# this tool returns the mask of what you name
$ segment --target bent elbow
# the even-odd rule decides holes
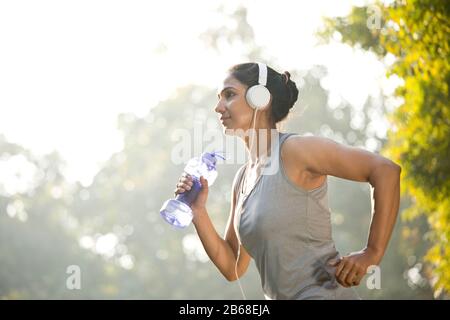
[[[233,282],[237,280],[236,274],[232,273],[233,274],[225,275],[224,276],[228,282]]]
[[[233,281],[237,280],[236,276],[225,276],[226,280],[229,282],[235,282]]]
[[[237,274],[234,272],[228,274],[224,274],[224,276],[228,282],[233,282],[239,279],[243,277],[244,272],[239,273],[241,274]]]
[[[380,180],[380,181],[384,179],[388,176],[392,178],[399,179],[400,179],[401,172],[402,170],[401,166],[392,161],[388,159],[385,159],[373,168],[367,179],[368,182],[374,187],[378,180]]]
[[[386,163],[388,167],[392,169],[397,173],[400,175],[401,171],[402,171],[402,167],[398,164],[391,160],[390,160]]]
[[[393,166],[399,175],[401,174],[402,168],[400,165],[394,162],[393,161]]]

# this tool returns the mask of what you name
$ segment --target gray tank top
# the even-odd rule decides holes
[[[327,196],[327,180],[320,187],[310,190],[300,188],[289,179],[285,172],[281,158],[281,145],[293,133],[280,133],[278,137],[278,144],[270,161],[278,161],[278,170],[273,174],[260,176],[251,192],[245,197],[241,190],[245,172],[245,164],[240,168],[235,177],[237,182],[235,188],[237,200],[235,223],[242,244],[254,260],[260,275],[262,288],[266,299],[360,299],[356,292],[353,288],[346,288],[337,283],[334,275],[335,267],[327,266],[327,261],[340,256],[332,239],[330,213]]]

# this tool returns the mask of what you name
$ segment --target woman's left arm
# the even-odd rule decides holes
[[[310,136],[306,137],[297,137],[287,140],[289,156],[302,163],[305,168],[313,174],[322,175],[330,175],[350,180],[370,183],[373,188],[374,210],[370,226],[368,240],[365,248],[358,252],[351,253],[337,261],[331,261],[330,264],[336,266],[336,278],[339,283],[346,287],[358,285],[370,266],[379,264],[385,252],[397,218],[400,196],[400,179],[401,167],[390,160],[377,154],[358,148],[344,145],[327,138]]]

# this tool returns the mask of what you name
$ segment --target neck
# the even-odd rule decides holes
[[[251,166],[253,166],[263,162],[265,158],[269,157],[271,153],[272,139],[273,130],[276,130],[276,128],[263,128],[259,129],[250,129],[248,134],[244,138],[246,149],[249,155],[250,160],[249,161]]]

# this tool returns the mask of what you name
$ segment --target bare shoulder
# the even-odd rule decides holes
[[[331,144],[335,141],[322,137],[312,136],[292,135],[283,143],[282,148],[283,157],[289,162],[296,163],[300,170],[308,170],[313,174],[311,163],[312,162],[319,157],[321,153],[325,153],[327,148]]]
[[[323,184],[326,179],[327,175],[311,170],[310,161],[315,158],[308,147],[315,143],[314,139],[309,139],[317,137],[294,135],[286,139],[281,148],[281,155],[283,164],[286,174],[293,183],[306,190],[313,189]]]
[[[292,135],[286,139],[285,144],[289,147],[298,149],[300,147],[307,148],[309,149],[314,148],[315,150],[319,150],[324,147],[331,144],[335,144],[336,142],[335,141],[328,138],[316,136],[315,136]]]

